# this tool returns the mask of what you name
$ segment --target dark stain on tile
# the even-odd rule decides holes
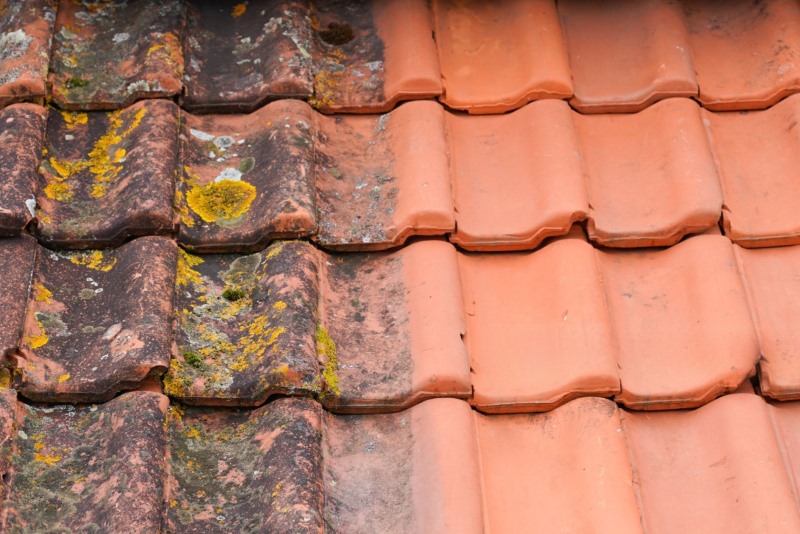
[[[114,250],[97,250],[82,252],[53,252],[40,248],[25,319],[24,335],[19,352],[12,359],[16,387],[26,397],[36,401],[89,402],[109,400],[117,391],[134,388],[150,373],[161,373],[168,367],[171,337],[172,299],[178,249],[171,240],[158,237],[143,237]]]
[[[173,232],[174,218],[171,200],[178,158],[178,107],[170,101],[142,101],[124,110],[110,112],[75,112],[50,110],[47,123],[46,149],[40,167],[40,189],[38,193],[38,236],[45,244],[61,248],[94,248],[119,245],[127,238],[143,235],[167,235]]]

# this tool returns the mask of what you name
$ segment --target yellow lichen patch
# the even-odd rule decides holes
[[[191,427],[185,434],[187,438],[192,439],[200,439],[200,434],[199,430],[195,427]]]
[[[43,302],[47,304],[51,303],[52,292],[46,288],[42,283],[36,282],[33,286],[33,297],[35,301],[39,302]]]
[[[34,350],[40,348],[48,343],[49,339],[45,331],[43,324],[37,320],[36,324],[40,332],[40,333],[26,337],[26,341],[30,348]]]
[[[68,373],[67,373],[59,376],[58,381],[60,383],[62,383],[70,379],[71,377],[72,376]]]
[[[202,258],[191,254],[179,248],[179,254],[176,275],[176,286],[188,286],[190,283],[195,286],[202,284],[201,274],[192,268],[204,262]]]
[[[314,94],[307,102],[316,109],[332,107],[335,103],[343,72],[341,71],[335,71],[321,70],[315,75],[313,84],[314,90]]]
[[[232,17],[239,17],[245,13],[246,9],[246,3],[239,3],[234,6],[231,13]]]
[[[325,328],[321,324],[317,326],[316,338],[317,355],[325,359],[322,375],[328,390],[337,395],[341,395],[341,390],[339,386],[339,378],[336,373],[338,365],[337,353],[335,343]]]
[[[74,253],[70,256],[70,260],[73,264],[86,267],[93,270],[104,272],[109,272],[117,263],[117,258],[105,258],[103,252],[99,250],[88,252],[80,252]]]
[[[54,182],[47,185],[44,189],[44,191],[47,197],[53,200],[62,201],[68,201],[72,199],[74,194],[70,183]]]
[[[243,181],[233,181],[225,180],[218,182],[214,182],[202,187],[196,186],[191,189],[186,196],[189,207],[206,222],[215,222],[219,220],[227,220],[234,219],[244,214],[249,208],[256,196],[256,188],[250,183]]]
[[[101,198],[106,195],[106,190],[107,192],[106,186],[99,184],[95,184],[92,188],[91,193],[90,193],[92,197],[97,198]]]
[[[283,311],[287,306],[287,304],[283,301],[277,301],[273,304],[273,308],[278,311]]]
[[[175,193],[174,201],[173,205],[180,218],[182,223],[188,228],[192,228],[195,223],[189,212],[188,206],[186,204],[183,191],[176,188]]]
[[[81,112],[76,112],[62,111],[61,114],[66,126],[69,131],[73,129],[79,125],[85,125],[88,121],[88,117],[87,113]]]
[[[51,467],[60,461],[63,458],[59,455],[51,455],[39,453],[38,452],[34,454],[34,460],[38,462],[42,462]]]

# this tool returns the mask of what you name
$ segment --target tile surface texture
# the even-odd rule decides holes
[[[48,67],[55,15],[56,0],[3,0],[0,4],[0,64],[0,107],[14,102],[29,101],[41,101],[45,98]]]

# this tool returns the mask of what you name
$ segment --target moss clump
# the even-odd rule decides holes
[[[192,367],[198,369],[202,368],[204,364],[203,358],[194,352],[188,351],[183,353],[183,357],[186,363]]]
[[[325,328],[319,323],[316,332],[316,338],[317,352],[318,356],[325,358],[324,366],[322,370],[322,376],[328,391],[336,395],[341,395],[341,390],[339,384],[339,378],[336,373],[338,366],[337,352],[335,343]]]
[[[245,297],[245,293],[241,289],[235,288],[228,288],[223,291],[222,296],[227,300],[231,302],[235,302]]]
[[[227,220],[234,219],[246,213],[256,196],[256,188],[250,183],[243,181],[236,181],[225,180],[218,182],[214,182],[202,187],[195,186],[187,193],[186,198],[189,207],[206,222],[215,222],[219,220]]]
[[[77,77],[70,77],[65,83],[65,85],[68,89],[85,87],[89,85],[89,80],[83,78]]]

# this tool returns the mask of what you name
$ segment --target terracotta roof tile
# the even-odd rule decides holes
[[[35,215],[35,203],[36,171],[40,161],[41,153],[40,148],[43,144],[46,112],[44,108],[31,104],[15,104],[0,111],[0,171],[4,177],[0,184],[0,235],[15,235],[21,232]]]
[[[0,531],[13,532],[54,530],[76,531],[157,532],[161,526],[165,490],[166,440],[163,429],[168,402],[166,397],[153,393],[131,393],[99,406],[30,406],[16,402],[13,390],[0,391],[0,443],[4,444],[0,461],[3,466],[4,497],[0,503]]]
[[[114,250],[60,253],[39,249],[25,320],[24,334],[19,352],[12,356],[15,372],[15,385],[20,393],[33,400],[64,402],[108,400],[118,391],[136,387],[150,372],[162,372],[169,366],[171,315],[177,248],[171,240],[157,237],[144,237]]]
[[[142,98],[170,97],[179,94],[182,88],[183,58],[180,45],[185,21],[184,3],[178,0],[122,2],[82,3],[77,0],[60,0],[57,12],[49,79],[52,101],[63,109],[83,110],[92,109],[120,109]]]
[[[437,40],[444,90],[441,100],[450,107],[467,110],[471,113],[495,113],[515,109],[534,99],[547,98],[568,98],[573,93],[569,65],[555,4],[552,0],[539,0],[532,2],[517,0],[500,4],[487,3],[476,0],[437,0],[433,2]]]
[[[722,236],[705,235],[692,238],[663,251],[626,251],[600,252],[600,265],[611,319],[619,348],[619,370],[623,391],[616,398],[627,406],[650,409],[699,406],[719,395],[733,390],[752,373],[759,356],[759,346],[731,243]]]
[[[638,1],[625,1],[609,3],[587,2],[580,0],[559,0],[558,9],[568,50],[575,95],[569,102],[581,112],[595,113],[639,111],[664,98],[679,96],[691,97],[697,95],[698,89],[684,17],[680,4],[664,0]]]
[[[726,234],[735,242],[747,247],[775,246],[800,243],[800,216],[796,207],[800,194],[796,178],[796,170],[800,164],[796,149],[798,138],[797,124],[800,119],[800,96],[791,96],[768,110],[762,111],[727,113],[706,113],[718,159],[719,173],[724,192],[723,220]]]
[[[0,107],[18,101],[42,101],[46,93],[46,82],[53,27],[55,19],[55,0],[5,0],[0,3],[0,13],[2,19],[0,23]]]
[[[21,339],[25,311],[34,264],[34,260],[37,247],[35,240],[29,237],[5,238],[0,240],[0,270],[3,274],[0,278],[0,355],[3,359],[17,350]]]
[[[57,247],[86,248],[118,245],[131,236],[170,234],[173,229],[172,193],[177,161],[178,108],[172,102],[151,100],[140,102],[123,110],[108,113],[52,112],[48,114],[45,154],[40,168],[41,178],[37,194],[38,214],[38,236],[43,242]]]
[[[734,246],[750,300],[752,313],[757,328],[762,358],[759,364],[761,390],[764,395],[778,399],[800,399],[800,367],[797,362],[800,357],[800,333],[797,320],[800,315],[800,306],[795,298],[796,290],[800,288],[800,246],[758,249],[745,249]]]

